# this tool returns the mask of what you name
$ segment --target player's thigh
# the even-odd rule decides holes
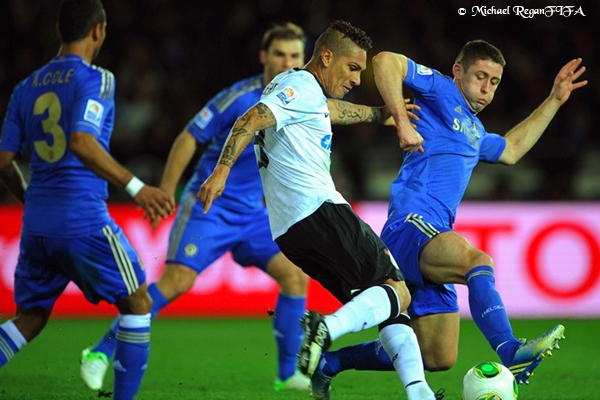
[[[422,250],[420,258],[420,268],[425,278],[433,282],[440,283],[456,283],[465,284],[464,276],[469,270],[478,265],[492,265],[491,257],[474,247],[461,235],[454,231],[447,231],[435,236],[426,244]]]
[[[239,229],[228,221],[230,211],[216,206],[212,207],[210,213],[204,214],[202,204],[194,199],[187,199],[179,212],[171,230],[167,254],[166,262],[185,266],[199,273],[203,271],[238,242],[240,234]]]
[[[40,308],[47,310],[51,310],[55,302],[62,293],[69,282],[69,278],[58,264],[48,256],[45,247],[46,245],[44,237],[30,235],[22,233],[20,243],[20,251],[14,277],[14,293],[15,301],[19,309],[28,310],[34,310]]]
[[[324,203],[320,208],[308,217],[292,226],[286,233],[278,238],[277,242],[286,256],[329,291],[343,303],[351,300],[354,295],[367,288],[385,283],[389,279],[399,281],[404,279],[386,246],[370,227],[357,216],[348,205]]]
[[[412,326],[417,336],[423,357],[427,366],[431,370],[444,370],[450,368],[456,361],[458,353],[458,347],[460,320],[460,316],[458,312],[448,313],[431,314],[412,319]]]
[[[89,301],[96,304],[102,299],[112,304],[135,293],[146,281],[146,274],[140,259],[121,229],[111,220],[107,225],[98,230],[86,235],[72,238],[59,238],[47,239],[49,252],[54,261],[60,264],[65,273],[81,290]]]

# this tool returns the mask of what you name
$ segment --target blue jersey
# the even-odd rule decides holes
[[[389,207],[388,224],[410,213],[415,213],[446,226],[453,226],[458,205],[462,199],[472,172],[479,160],[486,162],[497,162],[505,147],[505,139],[497,134],[487,133],[480,120],[471,110],[452,79],[409,59],[408,64],[408,72],[403,84],[415,92],[415,103],[421,107],[420,111],[415,112],[421,119],[416,123],[417,129],[424,139],[424,153],[404,153],[404,160],[397,178],[391,185],[391,199]]]
[[[89,233],[107,224],[109,220],[105,201],[108,196],[107,182],[86,167],[69,149],[69,143],[72,132],[79,131],[92,134],[107,151],[114,121],[114,100],[115,80],[111,72],[87,63],[77,55],[58,56],[15,86],[10,100],[1,133],[0,149],[16,153],[27,151],[30,155],[31,180],[25,194],[25,206],[22,232],[41,236],[75,236]]]
[[[208,144],[197,165],[194,174],[186,186],[186,192],[197,193],[201,185],[212,172],[218,161],[223,147],[231,128],[238,117],[259,101],[263,88],[263,74],[244,79],[221,91],[205,105],[202,109],[188,124],[186,128],[200,143]],[[254,152],[253,146],[249,145],[240,155],[230,172],[224,192],[214,203],[231,210],[244,212],[256,210],[264,206],[262,185]]]

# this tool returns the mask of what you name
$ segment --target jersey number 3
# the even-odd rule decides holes
[[[55,92],[48,92],[39,97],[34,104],[33,115],[41,115],[48,111],[47,117],[41,121],[43,132],[52,136],[52,144],[50,144],[46,138],[34,142],[35,150],[39,157],[45,161],[50,163],[54,163],[62,158],[66,151],[66,137],[62,128],[58,123],[60,119],[62,110],[60,101]]]

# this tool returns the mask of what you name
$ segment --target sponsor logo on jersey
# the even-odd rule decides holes
[[[423,65],[417,64],[417,73],[420,75],[432,75],[433,71],[427,67]]]
[[[214,115],[212,111],[210,110],[208,106],[206,106],[197,114],[194,121],[201,129],[205,129],[208,125],[212,119]]]
[[[100,128],[104,111],[104,106],[96,100],[89,99],[84,113],[84,120],[90,122]]]
[[[282,102],[284,105],[288,105],[291,102],[296,98],[296,94],[294,90],[290,87],[285,87],[283,90],[276,95]]]
[[[462,109],[460,105],[458,106],[453,110],[456,111],[458,113],[462,115]]]
[[[328,134],[321,139],[321,147],[322,147],[327,150],[331,150],[332,135]]]

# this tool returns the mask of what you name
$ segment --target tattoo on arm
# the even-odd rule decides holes
[[[381,117],[381,111],[376,107],[372,107],[360,105],[338,100],[332,100],[329,104],[333,103],[335,110],[331,110],[332,117],[331,118],[333,124],[343,125],[347,125],[365,122],[377,122]]]
[[[276,121],[274,116],[270,109],[262,103],[258,103],[239,118],[234,125],[224,146],[218,163],[232,168],[238,157],[252,140],[254,133],[258,130],[265,129],[275,125]]]

